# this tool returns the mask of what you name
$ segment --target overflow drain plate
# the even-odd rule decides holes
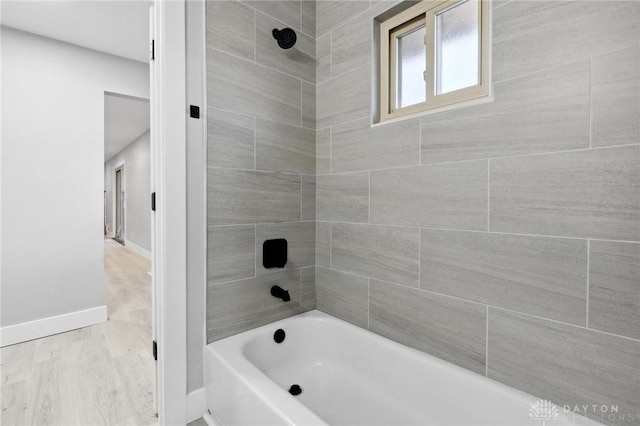
[[[290,387],[289,392],[290,394],[294,396],[300,395],[302,393],[302,389],[298,384],[294,384]]]

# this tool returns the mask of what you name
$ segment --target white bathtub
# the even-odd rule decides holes
[[[318,311],[312,311],[209,344],[205,351],[205,375],[208,415],[204,416],[209,424],[226,425],[466,425],[543,426],[543,421],[530,418],[530,409],[537,398],[380,336]],[[546,422],[547,426],[599,424],[582,417],[567,419],[561,407],[557,407],[558,418]],[[274,332],[282,328],[287,335],[280,345],[273,340]],[[296,397],[287,392],[292,384],[301,385],[302,393]]]

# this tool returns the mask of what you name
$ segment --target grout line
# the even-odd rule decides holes
[[[640,147],[640,143],[629,144],[589,148],[585,148],[574,150],[550,152],[520,155],[505,157],[495,157],[490,159],[484,158],[445,162],[437,163],[430,163],[418,165],[412,165],[383,168],[366,169],[341,172],[333,172],[331,169],[329,174],[338,175],[342,175],[367,172],[402,170],[423,167],[434,167],[452,164],[456,164],[474,162],[478,162],[486,160],[496,160],[541,155],[549,155],[565,153],[594,151],[597,150],[630,147]],[[253,171],[252,169],[235,168],[231,167],[207,166],[208,169],[238,170]],[[312,176],[314,174],[294,172],[287,172],[267,170],[260,170],[256,169],[255,171],[290,174],[300,174]],[[331,136],[334,126],[325,128],[321,129],[322,130],[329,128]],[[301,127],[291,125],[284,123],[274,122],[293,127]],[[250,116],[256,119],[263,119],[254,116]],[[330,162],[332,157],[330,148]],[[314,130],[307,128],[303,128],[309,130]],[[609,240],[613,242],[618,240]]]
[[[587,240],[587,271],[586,278],[587,276],[586,297],[586,320],[585,324],[586,328],[589,328],[589,298],[590,276],[590,257],[591,251],[590,244],[590,240]]]
[[[506,308],[490,305],[493,308],[516,314],[529,317],[551,322],[579,329],[591,331],[591,332],[603,334],[636,342],[640,342],[640,339],[633,338],[600,330],[595,329],[582,326],[548,318],[521,312]]]
[[[351,25],[353,25],[353,22],[362,17],[368,13],[370,13],[372,8],[371,4],[371,0],[369,0],[369,7],[350,18],[336,27],[320,35],[317,34],[317,28],[316,31],[316,37],[319,38],[336,30],[344,26]],[[380,12],[381,15],[384,11],[384,10]]]
[[[254,8],[253,19],[253,26],[254,38],[253,42],[254,46],[253,57],[253,62],[256,63],[257,55],[257,12]]]
[[[492,231],[488,232],[483,230],[457,229],[447,228],[438,228],[419,226],[408,226],[374,223],[341,221],[321,220],[315,220],[316,221],[326,223],[331,223],[351,225],[370,226],[377,226],[382,227],[403,229],[440,231],[455,232],[467,232],[499,235],[516,236],[538,238],[547,238],[564,239],[582,241],[590,240],[591,241],[614,242],[619,243],[640,244],[640,241],[590,238],[580,237],[558,236],[537,234],[515,233]],[[260,225],[271,225],[304,222],[314,222],[314,220],[306,220],[298,221],[292,220],[278,222],[240,223],[217,225],[208,225],[208,228],[235,226],[246,226],[255,224]]]
[[[257,250],[258,245],[257,234],[257,225],[254,225],[254,259],[255,257],[254,266],[254,277],[257,277],[258,263],[258,258],[257,254],[258,248]]]
[[[257,172],[257,117],[254,116],[253,129],[253,149],[254,165],[253,170]]]
[[[314,128],[307,127],[300,125],[290,124],[286,122],[278,121],[272,119],[261,117],[255,115],[242,112],[236,110],[232,110],[228,109],[211,106],[207,106],[207,109],[210,109],[228,113],[238,115],[245,117],[255,118],[264,121],[298,129],[303,129],[315,132],[317,130]],[[323,128],[319,130],[324,130]]]
[[[223,228],[232,227],[245,227],[258,225],[263,226],[275,225],[273,226],[284,225],[301,224],[316,222],[315,220],[287,220],[289,221],[275,222],[263,222],[257,223],[253,222],[249,223],[225,224],[221,225],[208,225],[207,229]]]
[[[333,268],[332,263],[332,231],[333,227],[332,224],[329,224],[329,268]]]
[[[419,291],[426,293],[431,294],[450,299],[461,301],[470,304],[484,306],[488,308],[498,309],[503,311],[551,322],[590,331],[637,342],[640,342],[640,339],[633,338],[590,328],[557,320],[517,311],[507,308],[493,305],[466,299],[456,296],[445,294],[422,288],[409,286],[409,285],[392,282],[369,277],[355,273],[333,268],[328,268],[321,266],[317,266],[319,267],[354,276],[369,279],[374,279],[381,282],[396,286]]]
[[[330,63],[331,72],[331,76],[330,78],[319,83],[316,85],[324,84],[332,80],[353,72],[361,68],[367,67],[371,68],[373,66],[373,62],[367,62],[357,66],[351,69],[334,75],[332,72],[333,70],[332,63]],[[391,124],[406,121],[417,118],[420,118],[420,116],[416,117],[408,118],[404,119],[399,119],[399,121],[386,122],[380,123],[375,124]],[[371,120],[370,112],[366,117],[367,117]],[[363,118],[365,117],[360,117]]]
[[[208,46],[207,49],[227,55],[240,60],[245,61],[258,66],[268,69],[272,71],[297,80],[303,80],[311,84],[315,84],[315,83],[306,79],[271,67],[263,64],[228,52],[214,47]]]
[[[411,165],[382,168],[378,168],[359,170],[355,170],[347,172],[336,172],[335,174],[353,173],[359,171],[382,171],[399,170],[423,167],[435,167],[444,165],[455,164],[484,161],[487,160],[499,160],[534,156],[549,155],[586,152],[598,150],[611,149],[630,147],[636,147],[640,146],[640,143],[627,144],[587,148],[583,148],[559,151],[552,151],[536,153],[523,154],[508,156],[485,158],[479,158],[451,161],[446,161],[435,163],[427,163],[419,165]]]
[[[338,77],[333,75],[333,45],[332,41],[333,37],[333,30],[327,33],[329,38],[329,79],[328,79],[324,81],[329,81],[333,79],[334,77]]]
[[[368,175],[368,221],[367,221],[370,225],[371,221],[371,173],[369,170]]]
[[[418,118],[418,153],[419,161],[418,165],[422,165],[422,118]]]
[[[589,148],[593,148],[593,101],[591,97],[591,75],[593,72],[593,58],[589,58]]]
[[[490,232],[490,163],[491,159],[488,159],[487,162],[487,232]]]
[[[300,217],[299,215],[300,221],[302,221],[303,215],[303,198],[304,190],[303,185],[304,185],[302,177],[302,175],[300,175]]]
[[[497,81],[492,81],[493,86],[498,85],[520,79],[525,79],[525,78],[542,74],[550,70],[556,70],[560,68],[572,65],[579,64],[588,60],[588,58],[584,58],[576,60],[571,59],[565,62],[559,61],[550,66],[541,69],[537,69],[532,71],[526,71],[522,74],[515,75],[507,77]],[[614,51],[609,51],[605,53],[600,55],[596,55],[596,57],[604,56],[610,54],[623,51],[628,49],[633,46],[626,46]]]
[[[488,341],[489,333],[489,305],[486,305],[486,324],[485,328],[486,334],[485,355],[485,377],[488,377],[488,373],[489,351],[489,339]]]
[[[329,175],[333,174],[332,165],[332,141],[333,137],[332,136],[333,130],[333,126],[329,127]]]
[[[297,175],[306,176],[317,176],[310,173],[304,173],[289,171],[279,171],[260,169],[239,168],[229,167],[211,166],[207,166],[207,170],[235,171],[254,172],[260,173],[279,174],[289,176],[299,176]]]
[[[291,24],[285,22],[280,19],[269,14],[261,10],[258,10],[249,4],[244,0],[239,0],[240,3],[254,10],[254,13],[257,12],[270,18],[276,21],[285,26],[291,26]],[[301,12],[300,27],[298,28],[294,28],[296,32],[300,32],[300,33],[305,35],[308,37],[313,39],[314,37],[306,32],[302,31],[302,5],[301,8]]]
[[[421,264],[422,266],[421,257],[421,248],[422,232],[419,228],[418,233],[418,288],[422,288],[421,283]]]
[[[370,284],[371,280],[369,277],[367,280],[368,285],[367,283],[367,329],[370,329]]]

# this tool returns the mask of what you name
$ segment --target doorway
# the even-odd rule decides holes
[[[124,180],[124,165],[115,170],[115,226],[115,233],[114,240],[125,246],[124,230],[125,232],[125,194],[123,182]]]

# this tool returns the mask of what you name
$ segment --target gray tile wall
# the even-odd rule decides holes
[[[617,418],[592,416],[607,424],[640,424],[640,24],[640,2],[493,1],[493,102],[371,127],[375,97],[374,19],[399,1],[226,1],[207,2],[208,66],[208,340],[216,340],[315,307],[357,325],[515,387],[562,404],[612,404],[620,407]],[[262,239],[280,236],[290,240],[290,264],[275,272],[261,267]],[[295,27],[300,38],[297,51],[278,50],[268,31],[274,25]],[[285,305],[267,294],[274,282],[289,288],[293,301]]]
[[[316,118],[315,3],[308,1],[261,1],[207,0],[207,28],[208,218],[208,249],[207,338],[213,341],[305,311],[315,309],[316,247]],[[262,265],[262,247],[265,239],[287,238],[289,247],[289,258],[285,269],[265,269]],[[272,28],[294,27],[298,36],[296,46],[289,50],[281,50],[271,34]],[[270,286],[278,284],[290,292],[291,301],[286,303],[269,295]]]
[[[373,19],[399,2],[317,1],[317,37],[316,230],[317,308],[357,325],[515,387],[562,404],[618,404],[619,416],[595,419],[610,424],[640,424],[640,24],[640,2],[497,1],[493,3],[493,102],[372,127],[374,93]]]

